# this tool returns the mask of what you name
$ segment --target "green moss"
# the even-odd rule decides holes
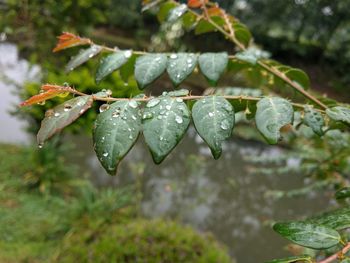
[[[121,224],[100,228],[88,233],[82,233],[78,230],[65,241],[64,247],[57,258],[57,262],[146,262],[150,263],[157,262],[232,262],[224,249],[215,241],[211,235],[201,235],[197,233],[189,227],[185,227],[171,221],[138,219],[126,224]]]

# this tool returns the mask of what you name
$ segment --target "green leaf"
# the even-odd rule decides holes
[[[307,74],[303,71],[299,69],[293,68],[292,68],[283,73],[294,82],[298,83],[300,86],[306,90],[309,89],[310,85],[310,80]]]
[[[87,61],[102,51],[102,47],[97,45],[92,45],[90,48],[83,50],[80,51],[79,54],[71,58],[71,59],[67,65],[66,64],[65,71],[68,72],[74,70],[74,69]]]
[[[337,230],[341,230],[343,229],[350,228],[350,208],[341,208],[343,209],[338,209],[324,213],[318,216],[313,217],[307,220],[309,222],[316,224],[323,225],[330,228]]]
[[[100,83],[101,80],[110,74],[114,71],[118,69],[126,63],[132,55],[132,51],[130,50],[125,50],[127,51],[122,51],[114,52],[113,54],[109,55],[101,60],[99,67],[98,67],[95,80],[96,80],[96,83]]]
[[[59,105],[52,109],[47,110],[45,114],[45,118],[42,120],[40,129],[37,135],[37,141],[39,146],[42,146],[47,139],[67,126],[77,119],[81,115],[92,106],[93,100],[92,96],[88,95],[84,96],[80,96],[69,100],[64,103]]]
[[[235,119],[234,111],[232,105],[225,99],[221,97],[215,96],[211,96],[197,101],[194,105],[192,109],[192,116],[194,123],[196,129],[198,133],[209,146],[213,155],[215,159],[219,158],[222,152],[222,142],[230,137],[231,137]]]
[[[182,24],[185,30],[192,30],[195,25],[197,20],[195,15],[192,13],[189,12],[185,13],[182,17]]]
[[[197,35],[206,33],[211,32],[217,31],[217,28],[212,24],[205,19],[201,19],[196,25],[195,30],[195,34]],[[217,25],[221,27],[225,24],[225,20],[222,17],[218,16],[212,16],[211,19]]]
[[[154,81],[165,71],[167,64],[167,56],[164,54],[148,54],[137,58],[135,66],[135,77],[138,84],[141,89],[143,89],[148,85]]]
[[[270,54],[264,51],[260,50],[256,48],[250,48],[238,53],[236,53],[235,57],[240,60],[246,62],[247,62],[253,65],[256,65],[257,61],[261,58],[267,58],[271,55]]]
[[[293,119],[293,108],[291,104],[286,100],[281,98],[276,97],[262,98],[257,104],[257,109],[255,118],[257,127],[258,129],[270,144],[275,144],[281,139],[280,130],[285,125],[292,123]]]
[[[156,164],[161,163],[183,137],[190,123],[190,113],[185,103],[179,98],[172,98],[168,96],[156,98],[149,101],[144,109],[143,122],[143,131],[146,142],[152,154],[153,159]]]
[[[187,96],[189,94],[189,90],[185,89],[178,89],[180,90],[171,91],[166,94],[171,97],[176,97]]]
[[[346,122],[344,123],[350,124],[350,108],[339,106],[335,107],[326,109],[326,113],[332,120],[337,121]]]
[[[350,197],[350,187],[346,187],[344,188],[343,188],[339,190],[335,193],[335,198],[338,200],[345,199]],[[350,216],[349,217],[350,219]]]
[[[212,85],[215,85],[216,83],[219,79],[221,75],[225,70],[227,66],[228,62],[228,55],[225,51],[221,53],[205,53],[200,55],[199,58],[199,64],[201,71],[207,78]]]
[[[339,262],[342,263],[350,263],[350,258],[346,258],[341,261]]]
[[[315,111],[312,107],[308,106],[305,106],[304,111],[305,113],[303,121],[304,123],[305,124],[311,128],[317,135],[322,136],[324,133],[322,129],[324,125],[324,120],[322,114],[317,111]]]
[[[130,77],[134,75],[135,67],[136,60],[138,56],[134,54],[129,58],[129,59],[119,70],[121,78],[125,81],[123,82],[128,82]]]
[[[233,28],[236,39],[242,44],[246,47],[248,47],[252,36],[248,28],[244,25],[240,23],[236,22],[233,23]]]
[[[170,11],[170,12],[167,19],[168,22],[174,22],[184,15],[188,10],[188,8],[186,4],[180,4],[180,5],[171,10]]]
[[[332,247],[336,245],[340,242],[341,238],[337,231],[322,225],[320,225],[304,222],[288,222],[286,223],[277,223],[272,227],[275,231],[287,239],[301,246],[310,248],[315,249],[324,249]]]
[[[118,101],[112,104],[104,111],[97,116],[93,133],[94,148],[98,158],[102,165],[109,174],[115,175],[117,170],[118,165],[120,162],[133,146],[137,140],[139,134],[141,130],[141,116],[138,104],[134,99],[129,101],[125,100],[126,101]]]
[[[286,263],[303,262],[307,262],[311,263],[314,262],[312,257],[308,255],[302,255],[298,256],[294,256],[281,259],[275,259],[264,263]]]
[[[167,2],[161,5],[157,14],[158,21],[162,23],[163,22],[168,18],[170,11],[174,9],[177,5],[174,3],[171,2]]]
[[[175,54],[175,53],[170,55],[170,57],[168,61],[167,70],[168,73],[170,78],[176,87],[180,84],[192,73],[195,68],[197,64],[197,57],[195,54],[189,53],[179,53]]]

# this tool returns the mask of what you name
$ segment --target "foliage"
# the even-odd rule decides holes
[[[181,227],[175,223],[170,221],[154,220],[135,220],[126,224],[104,227],[83,232],[74,232],[70,237],[65,240],[64,247],[57,257],[57,262],[74,262],[78,261],[87,262],[104,262],[108,261],[121,262],[232,262],[230,258],[222,248],[213,240],[212,236],[208,235],[201,236],[188,227]]]

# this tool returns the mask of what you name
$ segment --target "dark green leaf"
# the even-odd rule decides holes
[[[332,120],[337,121],[346,122],[344,123],[350,124],[350,108],[339,106],[335,107],[326,109],[326,113]]]
[[[97,45],[92,45],[90,48],[83,50],[80,51],[79,54],[71,58],[71,59],[67,65],[66,66],[65,71],[68,72],[73,70],[77,67],[84,63],[102,51],[102,47]]]
[[[137,81],[140,88],[143,89],[148,85],[154,81],[165,71],[167,64],[167,56],[164,54],[148,54],[137,58],[135,66],[135,77]]]
[[[308,255],[301,255],[299,256],[294,256],[282,259],[277,259],[266,262],[264,263],[286,263],[303,262],[307,262],[311,263],[314,262],[312,257]]]
[[[128,82],[130,77],[134,75],[135,67],[136,60],[138,56],[134,54],[130,57],[130,58],[119,70],[121,78],[125,81],[123,82]]]
[[[289,222],[287,223],[276,223],[273,227],[274,230],[281,235],[291,241],[301,246],[302,246],[314,249],[324,249],[335,246],[340,242],[341,238],[338,232],[332,229],[325,226],[304,222]]]
[[[303,121],[304,123],[305,124],[311,128],[317,135],[322,136],[324,133],[322,129],[324,125],[324,120],[322,114],[317,111],[315,111],[312,107],[308,106],[305,106],[304,111],[305,113]]]
[[[335,196],[337,200],[345,199],[350,197],[350,187],[346,187],[344,188],[343,188],[339,190],[335,193]],[[350,219],[350,216],[349,217]]]
[[[236,39],[242,44],[246,47],[248,47],[251,39],[251,34],[248,28],[244,25],[240,23],[234,22],[233,24],[233,28]]]
[[[177,20],[187,12],[188,8],[186,4],[180,4],[180,5],[171,10],[170,10],[167,21],[169,22],[173,22]]]
[[[257,127],[258,129],[270,144],[276,144],[280,139],[280,129],[284,126],[292,123],[293,119],[293,108],[291,104],[286,100],[281,98],[275,97],[268,97],[260,100],[257,104],[257,109],[255,118]]]
[[[112,104],[99,114],[96,120],[93,134],[94,144],[94,148],[98,158],[102,165],[109,174],[114,175],[116,174],[117,168],[119,163],[133,146],[137,139],[141,129],[141,118],[140,110],[136,101],[132,100],[126,101],[118,101]]]
[[[343,209],[338,209],[333,211],[327,212],[315,217],[308,219],[309,222],[325,226],[333,229],[340,230],[348,228],[350,228],[350,208],[341,208]]]
[[[100,83],[101,80],[114,71],[118,69],[126,63],[132,55],[132,51],[131,50],[128,50],[124,51],[119,51],[112,54],[102,59],[96,73],[96,83]]]
[[[169,2],[167,2],[161,5],[157,14],[158,21],[162,23],[163,22],[166,20],[169,15],[169,12],[177,6],[175,3]]]
[[[306,90],[310,87],[310,80],[307,74],[303,71],[299,69],[294,68],[290,68],[292,69],[287,70],[284,74],[290,79],[294,82],[298,83],[300,86]]]
[[[227,66],[228,62],[228,55],[225,51],[221,53],[205,53],[200,55],[199,58],[199,64],[201,71],[214,86],[219,79],[221,75],[225,70]]]
[[[213,155],[215,159],[219,158],[222,152],[222,142],[230,137],[231,137],[234,124],[235,117],[233,108],[231,104],[225,99],[221,97],[215,96],[211,96],[197,101],[194,105],[192,109],[192,115],[195,127],[197,131],[210,148]]]
[[[52,109],[47,110],[45,114],[45,118],[42,120],[40,129],[37,135],[37,141],[39,145],[43,145],[45,141],[53,135],[61,130],[70,124],[74,121],[87,110],[90,108],[93,102],[92,96],[87,95],[85,96],[80,96],[67,101],[64,103],[59,105]]]
[[[206,20],[202,19],[196,25],[195,30],[195,34],[197,35],[206,33],[215,31],[216,29],[213,25]]]
[[[197,64],[197,57],[195,54],[187,53],[179,53],[175,54],[175,53],[171,55],[168,61],[167,71],[169,75],[170,79],[171,79],[175,86],[177,86],[183,82],[193,71],[195,68]]]
[[[185,103],[179,98],[173,98],[166,96],[163,97],[155,98],[148,102],[145,108],[143,118],[144,136],[147,144],[151,151],[154,162],[158,164],[162,162],[165,158],[178,143],[182,138],[188,128],[190,121],[190,113]]]
[[[196,24],[196,16],[192,13],[189,12],[185,13],[182,17],[182,24],[184,28],[184,29],[188,30],[192,30],[193,28]]]

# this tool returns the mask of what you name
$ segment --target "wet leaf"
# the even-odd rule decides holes
[[[209,0],[188,0],[188,4],[187,2],[188,7],[193,8],[198,8],[202,6],[204,4],[208,3]]]
[[[119,51],[109,55],[101,60],[100,64],[97,70],[96,77],[96,83],[100,83],[101,80],[110,74],[114,71],[118,69],[126,63],[132,55],[132,51],[131,50],[127,50],[125,51]]]
[[[302,255],[298,256],[295,256],[289,257],[282,259],[275,259],[264,263],[288,263],[303,262],[307,262],[311,263],[314,262],[312,257],[308,255]]]
[[[350,187],[346,187],[344,188],[343,188],[339,190],[335,193],[335,198],[338,200],[345,199],[350,197]],[[349,219],[350,217],[350,216],[349,214]],[[348,212],[350,213],[350,211]]]
[[[20,104],[21,108],[23,106],[29,106],[35,104],[41,103],[46,101],[47,100],[63,94],[65,94],[71,91],[71,88],[67,87],[63,87],[54,85],[43,85],[42,90],[46,90],[43,92],[38,94],[31,97],[25,101]]]
[[[87,95],[85,96],[80,96],[67,101],[64,103],[59,105],[52,109],[47,110],[45,114],[45,118],[42,120],[40,129],[37,135],[37,141],[39,145],[43,145],[45,141],[53,135],[61,130],[73,122],[81,115],[92,106],[93,100],[92,96]]]
[[[64,49],[74,47],[80,45],[82,45],[91,44],[91,40],[86,38],[82,38],[71,33],[65,32],[58,37],[59,40],[56,46],[53,50],[53,52],[57,52]]]
[[[71,59],[67,65],[66,66],[65,71],[68,72],[73,70],[77,67],[84,63],[102,51],[102,47],[97,45],[92,45],[90,48],[83,50],[80,51],[79,54],[71,58]]]
[[[230,137],[231,137],[234,124],[235,117],[233,108],[231,104],[225,99],[221,97],[215,96],[211,96],[197,101],[194,105],[192,109],[192,116],[195,127],[198,133],[209,146],[213,155],[215,159],[219,158],[222,152],[222,142]]]
[[[337,107],[329,108],[326,111],[326,113],[332,120],[337,121],[346,122],[344,123],[350,124],[350,108],[339,106],[335,106]]]
[[[171,79],[175,86],[177,86],[183,82],[193,71],[195,68],[197,64],[197,57],[195,54],[189,53],[175,53],[169,56],[171,57],[168,60],[167,71],[169,75],[170,79]]]
[[[108,106],[97,117],[93,133],[94,147],[98,158],[102,165],[109,174],[115,175],[117,170],[118,165],[133,146],[137,140],[138,137],[141,130],[141,121],[140,110],[138,104],[135,100],[127,100],[123,101],[118,101]]]
[[[338,232],[332,229],[322,225],[318,225],[310,223],[302,222],[290,222],[286,223],[276,223],[273,227],[274,230],[281,235],[291,241],[301,246],[310,248],[315,249],[324,249],[332,247],[336,245],[340,242],[341,238]]]
[[[236,53],[235,57],[240,60],[243,61],[247,62],[253,65],[256,65],[257,61],[261,58],[267,58],[269,57],[269,53],[266,52],[255,48],[249,48],[241,52]]]
[[[305,106],[304,111],[305,113],[303,121],[305,125],[309,126],[317,135],[322,136],[324,133],[322,129],[325,123],[324,124],[324,120],[322,114],[317,111],[315,111],[312,107],[308,106]]]
[[[341,230],[343,229],[350,228],[350,208],[340,208],[342,209],[338,209],[321,214],[321,215],[310,218],[308,221],[315,224],[323,225],[330,228],[337,230]]]
[[[147,104],[144,110],[143,121],[143,131],[146,142],[152,154],[153,159],[156,164],[161,163],[172,150],[177,145],[184,135],[190,123],[190,113],[185,103],[179,98],[172,98],[167,96],[152,99]]]
[[[199,64],[201,71],[207,78],[211,83],[213,85],[217,84],[216,83],[219,79],[221,75],[226,69],[228,62],[228,55],[225,51],[221,53],[205,53],[200,55],[199,58]]]
[[[169,15],[167,19],[168,22],[174,22],[180,18],[182,16],[188,11],[188,8],[186,4],[182,4],[178,6],[171,10],[170,9]]]
[[[185,89],[178,89],[180,90],[171,91],[167,93],[168,96],[173,97],[178,97],[185,96],[189,95],[189,90]]]
[[[275,144],[281,139],[280,133],[280,129],[284,126],[292,123],[293,119],[293,108],[291,104],[286,100],[281,98],[276,97],[262,98],[257,104],[257,109],[255,118],[256,122],[257,128],[270,144]]]
[[[137,58],[135,66],[135,77],[140,89],[143,89],[148,85],[154,81],[165,71],[167,64],[167,56],[164,54],[148,54]]]

